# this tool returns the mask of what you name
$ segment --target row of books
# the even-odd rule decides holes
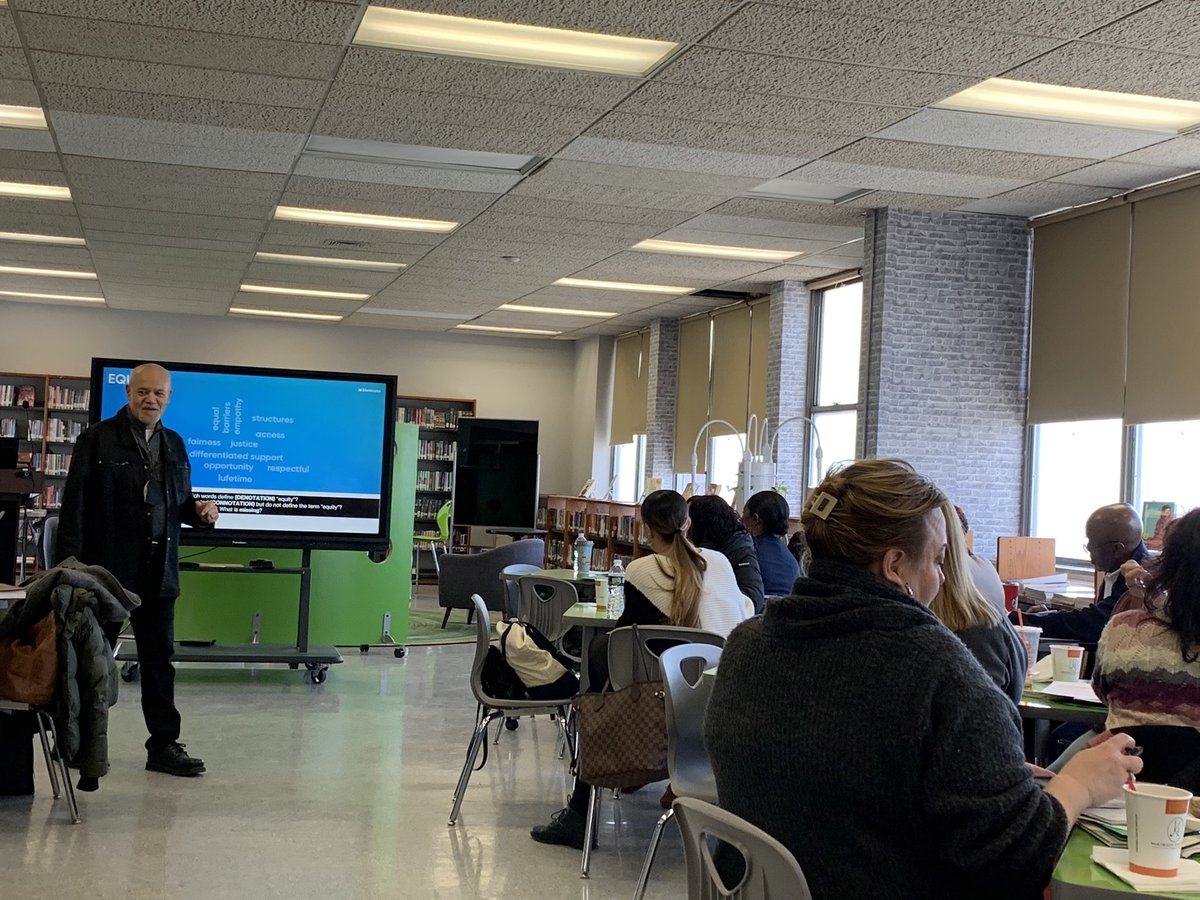
[[[81,411],[88,411],[90,404],[90,388],[71,388],[50,384],[48,394],[48,404],[50,408]]]
[[[39,452],[31,454],[30,463],[31,468],[50,476],[63,476],[68,475],[72,454],[50,453],[43,454]]]
[[[430,497],[418,497],[415,502],[414,515],[418,518],[430,519],[435,518],[442,505],[446,502],[444,498]]]
[[[406,423],[416,424],[423,427],[434,428],[456,429],[459,417],[463,414],[461,410],[436,410],[431,408],[413,407],[399,407],[399,419]]]
[[[455,441],[423,439],[418,441],[418,459],[428,461],[453,461],[455,457],[456,445]]]
[[[453,473],[446,471],[417,471],[416,476],[416,489],[427,491],[442,491],[449,492],[453,486]]]
[[[32,407],[36,405],[35,388],[32,384],[15,385],[11,384],[0,384],[0,406],[25,406]]]
[[[0,437],[6,437],[11,438],[17,436],[17,419],[9,417],[4,417],[0,419]]]
[[[78,420],[68,420],[52,417],[48,420],[46,428],[48,440],[58,442],[75,442],[85,428],[85,422]]]
[[[61,505],[62,486],[47,484],[43,492],[35,501],[35,507],[45,509],[58,509]]]

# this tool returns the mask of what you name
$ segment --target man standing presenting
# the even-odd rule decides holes
[[[193,498],[187,452],[179,434],[162,426],[161,419],[171,397],[171,374],[157,364],[143,364],[132,370],[126,388],[128,404],[115,415],[88,428],[76,442],[63,496],[55,555],[58,562],[70,557],[108,569],[125,588],[141,596],[142,604],[131,613],[141,675],[142,709],[149,733],[146,769],[178,776],[198,776],[206,771],[202,760],[189,756],[179,742],[181,719],[174,702],[174,610],[179,591],[178,556],[181,522],[197,528],[211,528],[220,514],[215,504]],[[109,643],[115,645],[120,624],[106,627]]]
[[[1129,560],[1140,562],[1148,555],[1142,539],[1142,523],[1135,509],[1128,504],[1120,503],[1101,507],[1091,514],[1086,522],[1087,549],[1095,569],[1104,573],[1104,581],[1092,606],[1076,610],[1036,612],[1037,608],[1024,615],[1024,624],[1041,627],[1043,638],[1067,639],[1093,644],[1098,641],[1117,601],[1127,588],[1120,567]],[[1017,621],[1015,612],[1009,615],[1013,622]]]

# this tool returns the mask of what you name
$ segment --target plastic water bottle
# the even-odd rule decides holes
[[[575,578],[579,578],[586,574],[587,569],[584,558],[586,552],[587,542],[582,532],[580,532],[574,542],[572,555],[573,559],[573,574]]]
[[[609,618],[620,618],[624,609],[624,590],[625,574],[622,561],[615,557],[609,573],[609,591],[608,614]]]

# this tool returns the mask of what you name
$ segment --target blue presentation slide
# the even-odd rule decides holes
[[[384,385],[372,382],[209,372],[172,371],[172,395],[162,423],[182,436],[190,459],[193,491],[198,498],[215,500],[221,509],[219,527],[295,531],[307,530],[374,533],[379,527],[381,488],[381,453],[387,396]],[[129,369],[106,368],[103,374],[102,417],[111,417],[127,403],[125,390]]]

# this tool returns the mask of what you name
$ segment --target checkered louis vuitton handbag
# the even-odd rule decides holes
[[[621,690],[610,690],[607,685],[602,692],[577,695],[573,702],[579,736],[579,778],[586,783],[600,787],[620,788],[667,779],[667,734],[665,716],[665,691],[662,681],[639,681]],[[634,640],[635,670],[640,657]]]

